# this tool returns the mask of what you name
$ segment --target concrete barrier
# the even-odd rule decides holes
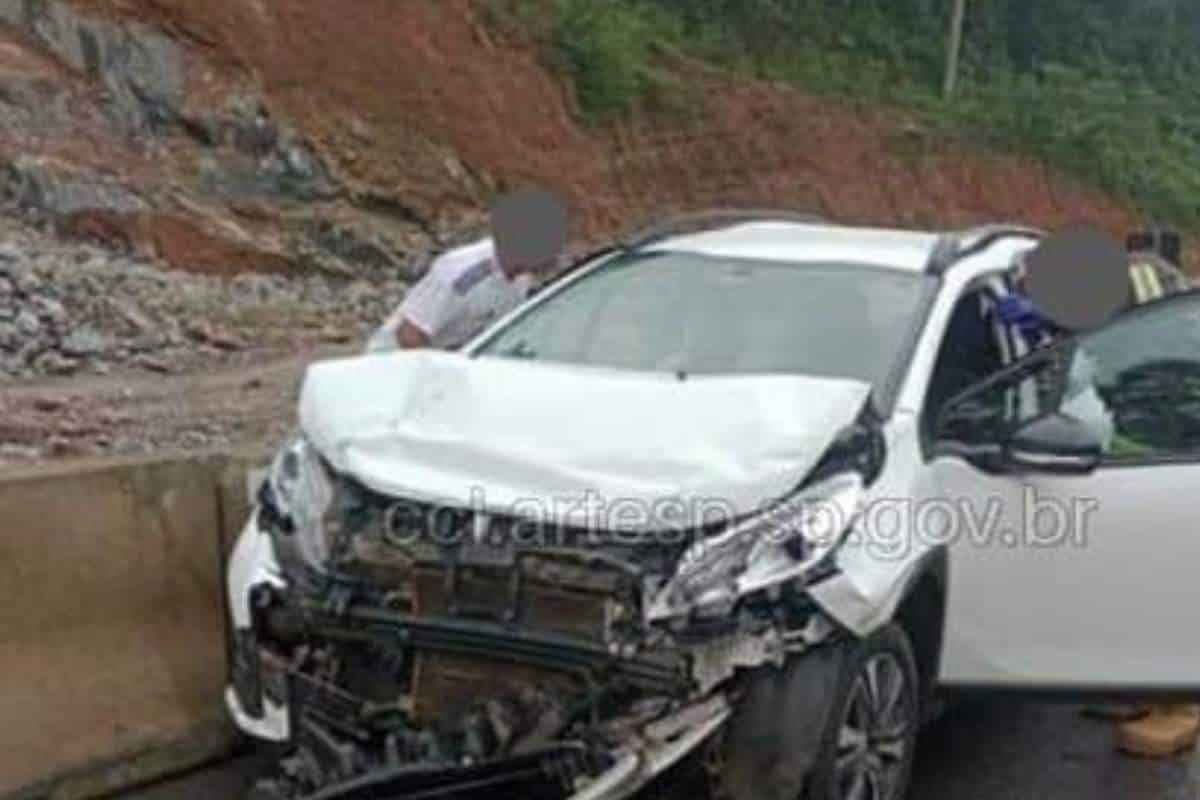
[[[0,687],[0,796],[62,798],[95,796],[216,757],[231,749],[236,740],[222,710],[221,695],[226,675],[226,631],[222,574],[225,557],[246,512],[245,477],[247,467],[259,462],[255,457],[210,456],[198,459],[53,466],[0,479]]]

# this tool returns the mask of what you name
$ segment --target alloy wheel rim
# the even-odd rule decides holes
[[[855,679],[839,730],[835,769],[836,784],[840,800],[896,800],[907,766],[914,717],[907,676],[897,657],[890,653],[880,653],[872,656],[865,662]]]

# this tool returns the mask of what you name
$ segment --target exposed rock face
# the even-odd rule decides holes
[[[114,116],[113,123],[129,132],[161,130],[184,104],[187,89],[186,58],[179,46],[166,35],[136,22],[118,23],[82,16],[65,4],[43,0],[4,0],[0,5],[0,20],[20,31],[73,72],[97,83],[111,99],[107,107]]]
[[[326,342],[343,343],[361,341],[402,298],[407,284],[398,279],[349,280],[318,274],[301,277],[249,272],[230,278],[162,269],[159,264],[85,244],[66,243],[11,224],[0,226],[0,233],[10,244],[0,249],[0,379],[52,375],[96,374],[129,369],[156,372],[185,372],[204,365],[218,364],[230,354],[246,349],[288,354],[303,346]]]
[[[412,215],[398,218],[359,208],[301,129],[273,116],[266,99],[257,93],[253,71],[234,67],[190,37],[168,29],[55,0],[0,0],[0,209],[52,227],[56,233],[163,260],[174,268],[227,275],[249,270],[283,273],[314,270],[339,275],[398,274],[432,246],[431,227]]]

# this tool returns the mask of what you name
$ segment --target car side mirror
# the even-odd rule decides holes
[[[1033,420],[1017,429],[1009,438],[1003,449],[1003,459],[1010,469],[1019,471],[1082,475],[1094,471],[1102,459],[1104,449],[1101,440],[1090,428],[1075,418],[1059,413],[1053,413]]]

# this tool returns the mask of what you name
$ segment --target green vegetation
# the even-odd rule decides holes
[[[489,22],[506,34],[541,43],[548,66],[569,74],[574,83],[582,117],[591,124],[604,124],[636,108],[659,111],[678,107],[672,95],[686,90],[659,61],[663,48],[676,46],[683,38],[683,20],[671,8],[651,2],[613,2],[600,0],[485,0],[483,7]]]
[[[1187,0],[968,0],[961,83],[952,101],[940,97],[950,0],[645,0],[680,14],[707,59],[839,96],[908,108],[941,134],[1039,156],[1132,201],[1154,214],[1195,228],[1200,220],[1200,4]]]
[[[1200,228],[1200,3],[1188,0],[969,0],[959,89],[950,101],[940,97],[949,0],[484,0],[492,20],[541,44],[548,60],[574,79],[582,115],[589,123],[602,124],[635,108],[667,108],[681,84],[664,65],[663,53],[682,52],[728,70],[792,84],[854,102],[889,105],[913,114],[935,134],[1038,156],[1132,201],[1153,214],[1191,228]]]
[[[636,103],[655,105],[656,98],[662,98],[671,87],[672,82],[664,71],[655,66],[654,53],[661,42],[675,41],[679,34],[678,22],[666,11],[649,3],[615,4],[585,0],[567,0],[559,4],[560,14],[554,41],[556,51],[573,77],[581,109],[593,119],[603,120],[621,113]]]

